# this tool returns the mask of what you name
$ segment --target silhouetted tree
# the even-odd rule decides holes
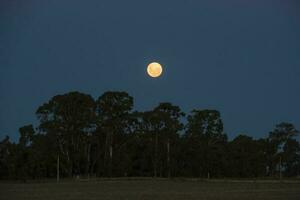
[[[54,97],[48,102],[38,108],[37,113],[40,123],[39,129],[45,134],[47,134],[56,140],[56,144],[53,146],[56,150],[57,155],[61,155],[63,161],[62,166],[66,167],[65,169],[70,177],[75,174],[82,174],[87,165],[89,165],[89,149],[88,151],[90,133],[94,126],[95,122],[95,102],[91,96],[77,92],[71,92],[63,95],[58,95]]]
[[[176,164],[175,161],[175,156],[177,145],[179,138],[179,131],[183,130],[183,125],[180,121],[180,120],[182,116],[183,118],[184,114],[177,105],[176,107],[170,103],[160,103],[154,110],[154,111],[159,118],[158,119],[160,122],[161,127],[157,130],[157,134],[159,134],[162,141],[165,145],[165,150],[162,150],[162,155],[165,155],[161,161],[161,163],[165,163],[165,168],[167,172],[167,176],[169,177],[171,176],[171,172],[174,167],[172,167]]]
[[[4,179],[15,178],[15,174],[16,168],[15,163],[15,159],[12,158],[16,155],[15,154],[14,149],[15,145],[11,143],[9,137],[7,136],[1,141],[0,142],[0,179]]]
[[[103,168],[104,170],[103,175],[113,176],[113,166],[118,166],[113,163],[118,160],[114,160],[114,150],[120,143],[123,138],[125,131],[128,126],[128,118],[133,107],[133,98],[125,92],[107,92],[98,98],[97,103],[98,125],[98,133],[103,134],[105,138],[104,151],[104,157]]]
[[[214,177],[222,176],[224,169],[221,167],[224,166],[225,156],[225,146],[227,141],[227,137],[223,130],[223,123],[220,116],[219,112],[215,110],[193,110],[191,114],[187,117],[188,121],[186,128],[186,132],[185,136],[187,141],[185,162],[187,167],[186,172],[190,176],[205,177],[216,176]]]
[[[229,175],[233,177],[240,177],[244,178],[249,177],[262,177],[266,175],[265,160],[264,150],[262,141],[258,141],[248,136],[244,135],[238,135],[233,141],[229,142],[229,151],[228,153],[230,165],[229,166],[230,171]]]
[[[297,153],[297,147],[296,143],[300,144],[295,140],[294,139],[299,133],[299,131],[295,128],[293,124],[284,122],[281,123],[277,125],[276,125],[275,129],[269,133],[268,142],[268,164],[267,168],[269,169],[269,175],[273,175],[278,174],[281,176],[282,171],[286,170],[290,170],[289,167],[284,169],[283,166],[286,165],[286,167],[295,165],[295,163],[291,163],[288,157],[292,156],[292,157],[296,158],[297,156],[294,155],[299,155],[299,150]],[[289,163],[283,163],[284,160],[285,162],[289,161]],[[293,162],[297,163],[297,159]]]

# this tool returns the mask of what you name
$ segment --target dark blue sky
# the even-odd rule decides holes
[[[147,110],[152,108],[162,101],[169,101],[180,106],[186,113],[195,108],[200,109],[211,108],[220,110],[225,126],[225,130],[231,138],[242,132],[254,137],[265,137],[277,122],[286,121],[294,123],[299,130],[300,128],[300,2],[296,0],[155,0],[148,1],[138,0],[91,0],[87,1],[71,0],[34,0],[1,0],[0,7],[0,139],[7,134],[16,140],[18,136],[17,129],[23,125],[36,122],[35,112],[38,106],[47,101],[53,96],[75,90],[91,94],[95,98],[108,90],[125,90],[135,98],[135,109]],[[157,61],[164,65],[164,75],[158,79],[152,79],[146,75],[146,65],[152,61]]]

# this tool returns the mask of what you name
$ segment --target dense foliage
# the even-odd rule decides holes
[[[92,176],[105,177],[137,176],[160,177],[201,177],[210,178],[235,177],[244,178],[261,177],[298,176],[300,172],[300,144],[295,138],[299,132],[291,123],[280,123],[270,132],[267,138],[257,139],[241,134],[229,142],[223,128],[223,124],[220,113],[216,110],[194,110],[186,117],[179,107],[168,103],[161,103],[152,110],[144,112],[133,111],[133,98],[125,92],[106,92],[95,101],[90,95],[77,92],[71,92],[66,94],[54,96],[50,101],[40,106],[36,112],[39,122],[36,128],[31,125],[24,126],[19,129],[20,135],[18,143],[12,143],[7,137],[0,142],[0,179],[35,179],[56,177],[59,169],[60,177],[72,177],[77,176],[88,177]]]

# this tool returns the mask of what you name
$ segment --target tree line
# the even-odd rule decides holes
[[[133,98],[126,92],[109,92],[104,93],[96,101],[88,94],[73,92],[55,96],[38,108],[36,112],[38,123],[36,127],[29,125],[24,126],[19,129],[20,136],[18,143],[11,142],[8,136],[0,142],[0,179],[29,179],[52,178],[57,177],[59,172],[60,177],[72,177],[76,176],[87,177],[139,177],[184,177],[217,178],[233,177],[240,178],[269,177],[289,177],[298,176],[300,172],[300,145],[296,138],[299,132],[291,123],[283,122],[275,126],[266,138],[255,139],[246,135],[240,135],[229,141],[224,130],[220,112],[216,110],[194,110],[187,115],[181,111],[180,107],[167,102],[161,103],[151,110],[143,112],[133,111]]]

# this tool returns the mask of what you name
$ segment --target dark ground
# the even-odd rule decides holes
[[[84,200],[91,199],[104,200],[121,199],[136,200],[134,199],[145,200],[151,199],[160,200],[178,200],[197,199],[211,200],[220,199],[225,200],[229,199],[250,200],[298,200],[300,199],[300,182],[292,181],[279,182],[277,181],[205,181],[193,180],[158,180],[147,179],[143,180],[103,180],[98,181],[94,180],[86,181],[65,181],[58,183],[53,182],[35,183],[18,183],[0,182],[0,199],[3,200],[65,200]]]

